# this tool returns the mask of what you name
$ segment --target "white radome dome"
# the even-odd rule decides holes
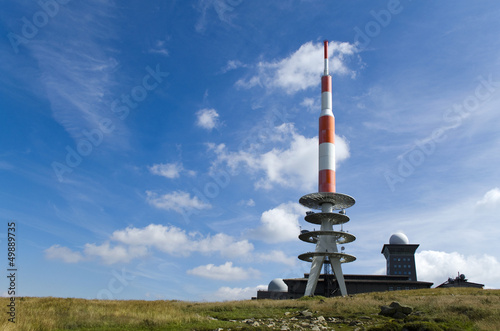
[[[407,245],[409,244],[409,240],[407,236],[403,233],[399,232],[400,233],[396,233],[391,236],[389,242],[392,245]]]
[[[286,284],[283,280],[284,279],[276,278],[271,281],[268,286],[268,291],[275,292],[288,292],[288,287]]]

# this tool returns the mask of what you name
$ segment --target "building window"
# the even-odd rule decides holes
[[[393,291],[394,289],[391,285],[389,288],[389,291]]]

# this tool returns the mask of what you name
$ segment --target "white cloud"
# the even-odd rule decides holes
[[[256,229],[250,230],[249,234],[254,238],[270,243],[276,243],[288,241],[296,241],[299,234],[300,234],[299,219],[305,215],[306,208],[297,203],[290,202],[281,204],[277,207],[266,211],[262,213],[260,222],[262,224]]]
[[[245,269],[238,267],[233,267],[232,262],[226,262],[225,264],[218,266],[211,264],[206,265],[197,267],[193,269],[187,271],[187,273],[196,276],[218,280],[231,281],[237,281],[246,279],[259,277],[260,274],[258,270],[252,269],[254,268]]]
[[[182,214],[186,213],[190,209],[210,209],[212,206],[208,203],[203,202],[197,196],[191,197],[189,193],[182,191],[176,191],[166,194],[158,196],[158,194],[150,191],[146,191],[147,199],[148,203],[159,209],[163,209],[168,211],[172,210]]]
[[[255,287],[238,288],[222,287],[215,292],[211,298],[212,301],[214,296],[216,298],[220,301],[243,300],[248,300],[256,296],[258,290],[267,290],[267,285],[259,285]]]
[[[312,191],[317,184],[318,168],[318,142],[317,137],[307,138],[297,133],[293,125],[289,123],[275,127],[272,134],[267,137],[269,141],[275,142],[275,146],[279,142],[285,145],[285,148],[276,148],[263,152],[258,153],[255,149],[246,151],[242,150],[235,152],[229,152],[224,144],[209,146],[217,154],[217,159],[214,163],[214,167],[221,163],[225,163],[234,172],[240,171],[244,165],[251,172],[262,172],[266,175],[255,182],[255,187],[262,189],[270,189],[277,185],[284,187],[288,187],[297,188],[306,191]],[[349,147],[347,141],[343,138],[336,135],[336,163],[339,164],[350,156]]]
[[[242,200],[238,202],[238,205],[241,206],[246,206],[251,207],[255,206],[255,201],[252,199],[248,199],[250,200]]]
[[[496,187],[490,190],[484,195],[482,199],[477,202],[476,205],[478,207],[489,207],[500,206],[500,189]]]
[[[137,228],[129,227],[123,230],[115,231],[110,239],[129,245],[141,245],[155,248],[161,251],[174,255],[188,256],[193,252],[198,252],[205,254],[219,253],[223,256],[228,257],[244,256],[250,253],[254,249],[253,245],[246,240],[237,241],[231,236],[221,233],[212,236],[208,235],[204,237],[198,234],[192,233],[188,235],[184,230],[173,226],[167,226],[156,224],[151,224],[144,228]]]
[[[277,263],[281,263],[286,265],[293,266],[297,265],[298,260],[297,256],[286,256],[286,254],[282,251],[278,250],[274,250],[272,251],[258,254],[256,259],[261,261]],[[296,241],[298,233],[295,237]]]
[[[211,130],[215,128],[219,125],[219,115],[215,109],[209,109],[205,108],[200,110],[196,113],[197,119],[196,125],[202,128],[209,130]]]
[[[154,47],[150,48],[148,51],[149,53],[158,54],[165,56],[169,56],[169,52],[167,48],[165,47],[166,41],[164,40],[157,40],[155,43]]]
[[[152,166],[147,168],[149,169],[149,170],[152,174],[161,176],[172,179],[174,178],[178,178],[180,176],[180,172],[184,169],[183,168],[182,164],[176,163],[168,163],[166,164],[155,164]]]
[[[116,12],[116,7],[108,1],[96,1],[89,5],[94,10],[85,10],[85,15],[82,15],[82,8],[75,6],[65,6],[65,15],[59,15],[57,20],[50,19],[50,28],[59,31],[68,30],[68,27],[78,25],[81,29],[74,29],[69,33],[60,34],[57,40],[49,38],[22,44],[29,49],[30,55],[37,64],[36,69],[39,74],[36,78],[31,75],[25,75],[29,80],[25,84],[35,86],[49,104],[54,118],[70,135],[76,142],[81,138],[86,139],[86,132],[94,132],[101,127],[102,119],[109,113],[115,89],[120,90],[130,89],[130,83],[122,83],[127,80],[121,79],[117,69],[120,64],[116,58],[116,50],[111,46],[103,48],[101,40],[106,40],[115,35],[116,27],[108,18]],[[115,134],[106,136],[104,147],[127,148],[128,130],[122,121],[113,121]],[[119,116],[125,114],[117,112]]]
[[[179,228],[172,226],[167,226],[156,224],[151,224],[143,228],[127,227],[126,229],[114,231],[110,239],[131,246],[145,246],[154,247],[159,250],[174,255],[179,255],[186,256],[190,254],[192,250],[191,238],[187,235],[185,231]]]
[[[63,247],[59,245],[53,245],[44,251],[45,253],[45,257],[49,259],[52,259],[57,260],[57,259],[61,260],[66,263],[76,263],[81,261],[84,259],[81,253],[72,251],[72,250],[66,247]]]
[[[254,249],[253,245],[246,240],[237,241],[232,237],[223,233],[219,233],[213,236],[208,236],[196,242],[195,242],[194,246],[196,250],[202,253],[207,253],[220,252],[222,256],[230,257],[245,256],[250,253]]]
[[[317,112],[319,108],[320,110],[321,108],[321,106],[318,100],[318,98],[304,98],[304,100],[299,104],[304,107],[309,111],[312,112]]]
[[[422,281],[428,281],[433,282],[435,286],[439,285],[444,282],[450,277],[454,278],[458,273],[465,274],[468,280],[472,282],[484,284],[490,288],[500,288],[500,281],[498,277],[500,273],[500,263],[496,257],[487,254],[479,255],[472,255],[466,256],[456,252],[449,253],[440,251],[429,251],[421,251],[415,255],[418,279]]]
[[[221,71],[223,73],[225,73],[231,70],[234,70],[243,67],[248,67],[240,61],[238,60],[229,60],[226,65]]]
[[[123,246],[119,246],[111,247],[109,242],[106,242],[101,245],[91,244],[86,244],[85,247],[84,252],[87,256],[91,257],[95,256],[101,258],[102,261],[107,264],[121,263],[127,263],[136,258],[145,256],[147,253],[147,248],[144,246],[131,246],[127,247]]]
[[[266,87],[274,87],[282,89],[291,94],[296,92],[302,90],[318,85],[320,81],[318,78],[322,72],[319,68],[323,68],[323,43],[318,43],[308,42],[300,46],[300,48],[288,57],[278,61],[272,62],[260,62],[258,65],[258,74],[247,80],[241,79],[235,85],[246,88],[250,88],[260,84]],[[349,74],[354,75],[345,65],[345,57],[350,56],[357,52],[356,46],[346,42],[340,42],[332,41],[329,45],[329,57],[330,73],[341,75]]]
[[[195,7],[201,14],[195,26],[196,31],[199,33],[205,32],[208,22],[212,23],[216,21],[209,17],[212,7],[217,15],[218,19],[223,23],[231,26],[233,25],[232,20],[236,17],[236,13],[235,9],[239,2],[222,0],[200,0],[197,6]]]
[[[181,256],[186,257],[195,252],[207,255],[217,253],[224,257],[239,257],[248,258],[255,247],[247,240],[237,240],[233,237],[222,233],[204,236],[198,233],[187,233],[183,230],[174,226],[167,226],[156,224],[151,224],[143,228],[128,227],[122,230],[117,230],[110,236],[109,240],[100,245],[87,243],[82,253],[72,251],[68,248],[55,245],[45,251],[46,257],[50,259],[60,259],[67,263],[76,263],[88,258],[100,258],[105,264],[127,263],[134,259],[147,255],[150,248],[175,256]],[[118,243],[114,246],[111,242]]]

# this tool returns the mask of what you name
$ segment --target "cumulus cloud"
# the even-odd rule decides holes
[[[195,196],[192,198],[188,192],[180,191],[176,191],[162,195],[158,195],[157,193],[150,191],[146,191],[147,199],[148,203],[159,209],[163,209],[168,211],[172,210],[181,214],[185,213],[192,208],[201,210],[206,209],[210,209],[212,206],[208,203],[204,202]]]
[[[127,263],[136,258],[145,256],[147,253],[147,248],[144,246],[131,246],[127,247],[120,245],[112,247],[109,242],[106,242],[101,245],[91,244],[86,244],[85,246],[84,253],[89,257],[99,257],[103,263],[107,264],[122,263]]]
[[[486,193],[485,194],[482,199],[477,202],[476,205],[478,207],[493,207],[500,206],[500,189],[496,187],[490,190]]]
[[[196,276],[218,280],[231,281],[237,281],[246,279],[259,277],[260,274],[258,270],[251,268],[246,269],[238,267],[233,267],[232,262],[226,262],[225,264],[218,266],[211,264],[206,265],[197,267],[193,269],[187,271],[187,273]]]
[[[290,241],[296,241],[297,237],[300,233],[299,218],[304,216],[306,208],[297,203],[290,202],[281,204],[277,207],[266,211],[261,214],[260,225],[257,229],[251,230],[249,234],[256,239],[271,243]]]
[[[98,258],[105,264],[127,263],[136,258],[146,256],[151,248],[155,249],[173,256],[188,256],[194,253],[200,253],[206,255],[217,253],[224,257],[242,257],[246,258],[252,253],[254,246],[247,240],[237,240],[233,237],[222,233],[204,236],[198,233],[186,233],[186,231],[176,227],[157,224],[151,224],[143,228],[128,227],[122,230],[117,230],[110,236],[109,240],[100,245],[94,243],[85,245],[83,253],[72,251],[68,248],[55,245],[45,250],[45,254],[48,259],[58,259],[68,263],[76,263],[88,258]]]
[[[209,146],[213,152],[217,155],[217,159],[214,163],[214,167],[219,164],[223,163],[227,165],[229,169],[235,173],[243,168],[254,173],[264,173],[264,177],[255,182],[256,189],[270,189],[277,185],[290,188],[297,188],[306,191],[312,191],[317,183],[318,164],[310,160],[317,160],[318,150],[318,141],[317,137],[307,138],[297,133],[292,123],[286,123],[274,128],[273,133],[268,136],[268,141],[272,141],[276,146],[279,143],[285,147],[280,148],[276,147],[266,151],[257,151],[256,149],[242,150],[235,152],[228,151],[226,146],[223,144]],[[336,163],[338,164],[346,159],[350,156],[349,147],[347,141],[343,138],[336,135]]]
[[[450,253],[439,251],[433,251],[429,250],[420,252],[415,255],[418,280],[434,282],[434,287],[444,282],[450,277],[456,277],[457,273],[465,274],[469,281],[484,284],[490,288],[500,288],[500,282],[498,276],[500,273],[500,262],[493,256],[485,254],[479,255],[465,255],[455,252]]]
[[[61,260],[66,263],[76,263],[82,261],[84,258],[81,253],[72,251],[72,250],[66,247],[63,247],[59,245],[54,245],[44,251],[47,259],[56,260]]]
[[[129,227],[123,230],[115,231],[110,239],[129,245],[141,245],[154,247],[159,250],[174,255],[181,255],[186,256],[194,252],[199,252],[204,254],[219,253],[223,256],[227,257],[244,256],[248,254],[254,249],[253,245],[246,240],[237,241],[234,237],[221,233],[205,236],[195,233],[188,234],[183,230],[174,226],[167,226],[156,224],[151,224],[144,228]]]
[[[220,287],[211,297],[211,301],[215,297],[219,301],[243,300],[247,300],[251,298],[251,297],[255,297],[258,290],[267,290],[267,285],[259,285],[255,287],[238,288]]]
[[[178,178],[180,175],[180,173],[183,169],[182,165],[178,163],[170,163],[166,164],[155,164],[152,166],[147,168],[149,169],[149,170],[152,174],[161,176],[172,179],[174,178]]]
[[[318,68],[323,68],[323,44],[310,41],[300,46],[300,48],[288,57],[283,59],[272,62],[260,62],[257,66],[258,74],[249,78],[237,81],[236,85],[245,88],[250,88],[258,85],[267,87],[283,89],[289,94],[315,86],[319,84],[318,76],[323,72],[318,72]],[[346,65],[346,57],[351,56],[357,52],[356,46],[346,42],[339,42],[333,41],[329,43],[329,57],[330,73],[334,75],[342,75],[349,74],[354,75],[354,72],[348,69]]]
[[[288,256],[282,251],[278,250],[274,250],[272,251],[258,254],[257,259],[261,261],[277,263],[282,263],[289,266],[294,266],[297,264],[298,260],[296,256]],[[295,236],[295,241],[297,238],[297,236]]]
[[[205,108],[200,110],[196,113],[197,118],[196,125],[202,128],[209,130],[211,130],[215,128],[219,125],[219,115],[215,109],[209,109]]]

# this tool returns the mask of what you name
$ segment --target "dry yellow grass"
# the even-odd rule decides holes
[[[2,330],[138,330],[208,330],[220,327],[236,327],[235,323],[228,320],[243,320],[247,318],[285,318],[285,312],[296,312],[307,309],[325,317],[332,317],[350,320],[363,316],[370,316],[374,329],[385,323],[393,323],[396,331],[398,326],[389,319],[377,315],[381,306],[396,300],[421,312],[422,320],[437,325],[442,329],[457,330],[463,329],[476,330],[500,330],[500,290],[454,289],[431,289],[406,291],[371,293],[353,296],[311,300],[254,300],[226,302],[203,303],[172,301],[121,301],[89,300],[69,298],[17,298],[16,303],[17,312],[15,325],[7,320],[7,313],[0,324]],[[3,308],[8,304],[8,298],[0,298]],[[342,327],[346,330],[351,328],[347,325]]]

